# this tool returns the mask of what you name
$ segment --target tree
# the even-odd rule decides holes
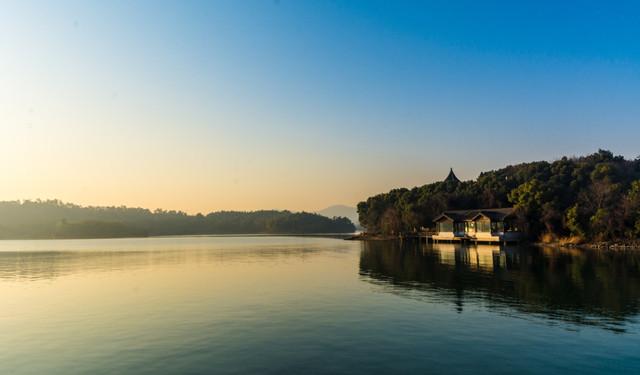
[[[565,223],[571,234],[571,235],[576,236],[583,238],[586,236],[585,229],[585,225],[583,224],[581,219],[582,215],[580,213],[579,206],[576,202],[572,207],[568,209],[565,215]]]
[[[382,233],[395,235],[401,231],[401,224],[402,222],[400,218],[396,209],[394,208],[388,208],[383,215],[381,221],[380,226]]]
[[[631,183],[631,187],[625,196],[623,204],[623,214],[624,226],[626,229],[626,237],[640,237],[640,180],[636,180]]]

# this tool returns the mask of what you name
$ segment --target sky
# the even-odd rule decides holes
[[[294,1],[290,0],[202,1],[3,1],[0,10],[0,200],[54,198],[85,205],[116,205],[184,210],[191,213],[224,210],[287,209],[313,211],[335,204],[355,205],[366,197],[398,187],[413,187],[443,179],[451,166],[461,179],[475,179],[480,172],[522,162],[588,154],[603,148],[631,159],[640,156],[640,4],[631,2],[558,1]]]

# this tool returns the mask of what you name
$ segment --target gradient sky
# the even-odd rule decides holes
[[[195,1],[5,1],[0,8],[0,200],[51,198],[91,205],[123,205],[205,212],[223,209],[285,208],[295,210],[317,210],[336,203],[353,205],[370,195],[398,187],[412,187],[444,178],[451,166],[462,179],[474,179],[482,171],[523,161],[552,160],[564,155],[581,155],[605,148],[629,158],[640,156],[640,5],[629,2],[549,1],[521,2],[291,1]]]

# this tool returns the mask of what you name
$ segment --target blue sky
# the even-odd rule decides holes
[[[0,188],[0,199],[57,198],[87,204],[117,204],[190,210],[282,208],[315,210],[334,203],[354,204],[368,196],[395,187],[419,185],[443,178],[451,166],[463,179],[474,179],[480,172],[513,163],[589,153],[602,147],[630,158],[639,156],[640,130],[640,5],[629,2],[536,2],[266,1],[5,2],[0,7],[0,122],[4,135],[0,141],[0,172],[14,183]]]

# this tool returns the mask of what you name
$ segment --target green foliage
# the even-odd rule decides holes
[[[462,182],[438,182],[411,189],[398,189],[371,197],[358,205],[360,222],[369,232],[380,233],[411,231],[420,227],[432,227],[434,218],[443,211],[449,209],[470,209],[514,206],[522,226],[531,238],[538,238],[543,232],[559,236],[573,235],[593,240],[605,240],[636,237],[640,236],[640,158],[629,161],[604,149],[588,156],[573,158],[564,157],[551,163],[544,161],[512,165],[498,170],[481,173],[477,180]]]
[[[566,220],[565,224],[571,235],[576,236],[585,237],[586,235],[583,224],[580,221],[581,216],[578,210],[578,204],[575,204],[567,210],[566,215]]]
[[[610,213],[607,209],[599,208],[590,218],[591,229],[592,229],[597,239],[601,239],[606,238],[606,233],[608,229],[608,220],[610,216]]]
[[[625,197],[624,204],[624,216],[626,220],[625,227],[629,228],[627,231],[627,236],[630,237],[634,236],[636,237],[640,237],[640,180],[632,181],[631,187]]]
[[[533,179],[520,185],[509,193],[508,196],[509,201],[517,208],[521,209],[528,212],[531,211],[539,211],[544,203],[543,190],[542,184],[535,177]]]
[[[294,213],[286,211],[216,212],[205,215],[200,214],[190,215],[180,211],[150,210],[139,208],[113,207],[83,207],[54,200],[44,201],[0,202],[0,239],[27,238],[84,238],[133,237],[163,235],[222,234],[244,234],[263,233],[267,234],[332,233],[349,233],[355,231],[354,225],[346,217],[330,218],[306,212]]]

